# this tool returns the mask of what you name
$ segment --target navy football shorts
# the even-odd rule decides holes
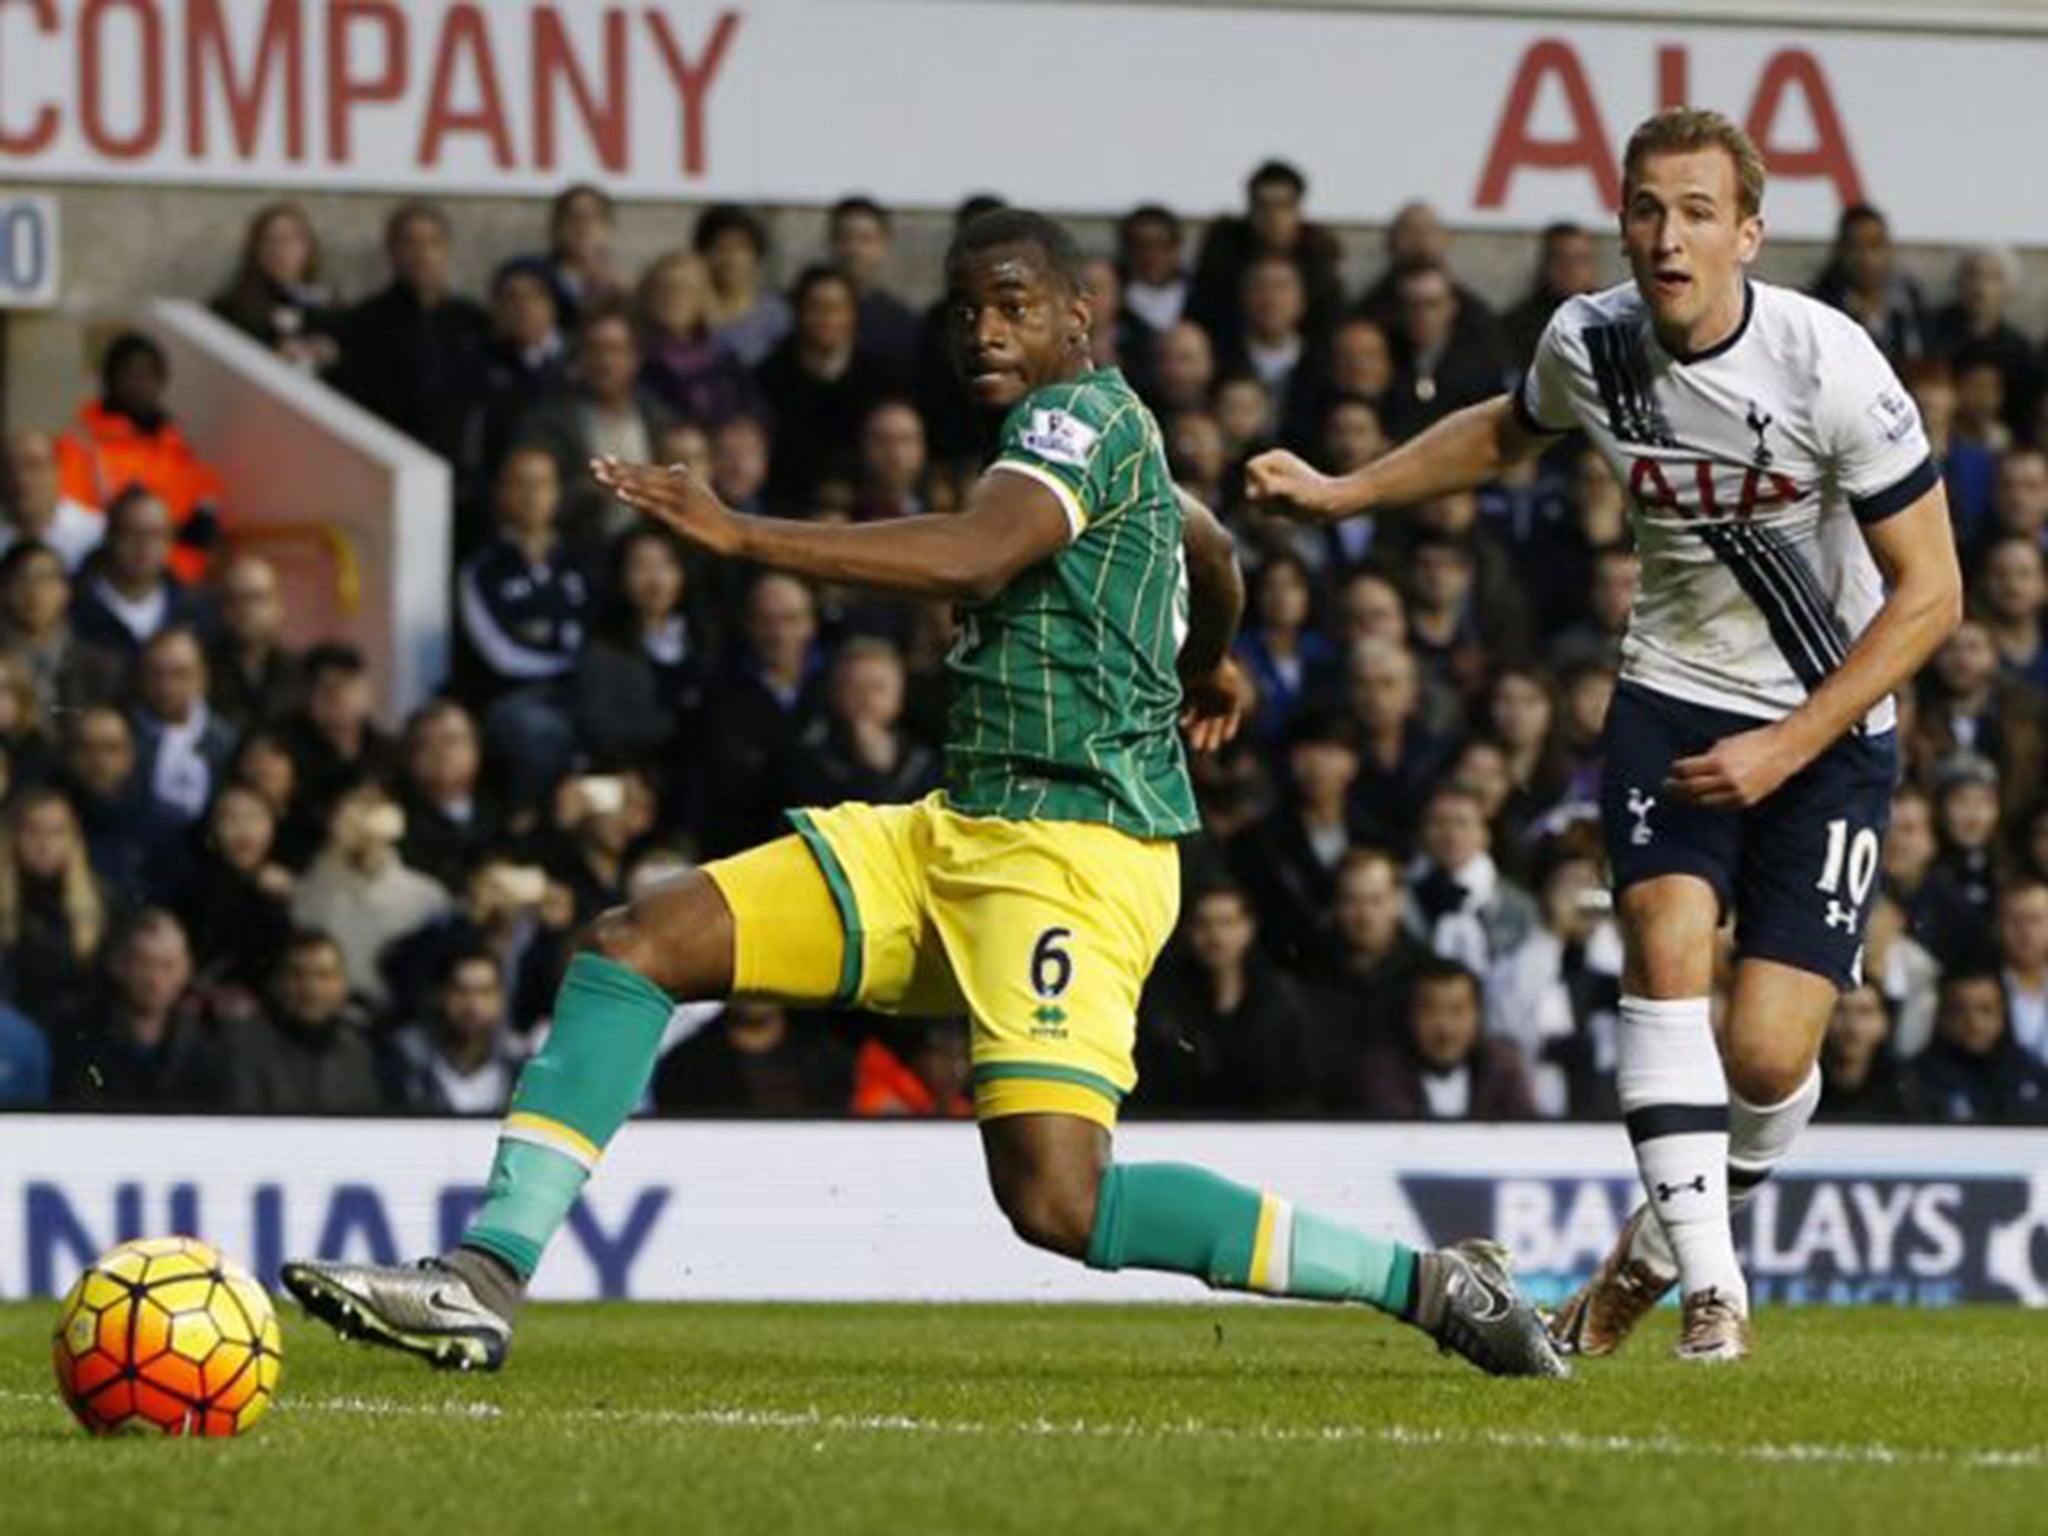
[[[1601,805],[1604,835],[1616,893],[1645,880],[1676,874],[1696,875],[1714,887],[1725,915],[1732,907],[1738,956],[1776,961],[1827,978],[1843,989],[1858,983],[1870,900],[1877,892],[1881,851],[1899,766],[1897,734],[1847,734],[1765,800],[1746,810],[1701,808],[1675,799],[1663,788],[1672,762],[1705,751],[1719,740],[1766,724],[1753,717],[1707,708],[1626,683],[1617,688],[1606,723]]]

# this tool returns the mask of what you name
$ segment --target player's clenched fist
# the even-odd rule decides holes
[[[1318,518],[1332,518],[1342,514],[1335,497],[1335,481],[1287,450],[1268,450],[1251,459],[1246,468],[1246,488],[1249,501],[1273,512]]]

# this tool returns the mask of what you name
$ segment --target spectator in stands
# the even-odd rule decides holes
[[[1994,493],[1998,474],[1999,456],[1980,444],[1966,440],[1955,432],[1957,396],[1953,372],[1946,361],[1929,359],[1915,364],[1903,375],[1920,413],[1932,460],[1941,472],[1947,493],[1958,546],[1966,569],[1973,568],[1992,527]]]
[[[1406,272],[1421,265],[1449,269],[1453,235],[1433,205],[1419,198],[1402,205],[1384,231],[1385,268],[1360,297],[1352,312],[1376,320],[1391,331],[1401,312],[1399,285]],[[1488,326],[1498,326],[1491,309],[1476,292],[1458,283],[1456,295],[1461,312]]]
[[[1324,370],[1325,375],[1321,406],[1325,410],[1337,399],[1359,399],[1371,405],[1384,424],[1396,380],[1395,355],[1388,331],[1377,321],[1356,314],[1341,321],[1331,333]]]
[[[749,845],[775,833],[788,800],[783,790],[796,744],[819,711],[815,685],[816,606],[808,588],[791,576],[769,572],[756,578],[748,592],[742,624],[745,652],[741,665],[707,691],[704,737],[705,805],[705,852],[715,855]]]
[[[574,896],[565,886],[551,880],[543,867],[502,854],[488,856],[469,873],[458,904],[391,946],[382,960],[394,1015],[400,1018],[417,1017],[434,1007],[434,994],[454,957],[478,950],[493,956],[510,999],[506,1017],[514,1029],[525,1032],[547,1016],[565,964],[575,924]]]
[[[522,1055],[507,1025],[505,981],[497,957],[478,946],[452,954],[442,970],[431,1016],[398,1028],[390,1037],[387,1058],[388,1095],[393,1103],[417,1113],[448,1115],[502,1115],[509,1104]]]
[[[367,1017],[351,1001],[343,951],[333,938],[313,928],[294,932],[273,981],[268,1010],[226,1023],[222,1033],[227,1070],[227,1107],[242,1114],[375,1114],[386,1107],[369,1038]]]
[[[1121,278],[1115,263],[1107,256],[1089,256],[1082,265],[1082,289],[1089,311],[1088,334],[1090,363],[1096,368],[1119,368],[1128,376],[1141,373],[1150,358],[1151,335],[1123,308]]]
[[[67,716],[62,769],[58,779],[79,819],[92,866],[106,886],[126,899],[140,899],[153,887],[156,870],[175,865],[184,850],[183,824],[168,820],[145,792],[137,774],[134,737],[126,715],[112,707],[93,705]]]
[[[564,329],[574,331],[588,314],[617,302],[624,294],[615,265],[616,208],[611,196],[595,185],[580,183],[567,187],[554,198],[549,211],[547,254],[537,259],[549,278]]]
[[[862,1043],[856,1056],[850,1112],[858,1117],[972,1119],[971,1062],[967,1029],[960,1020],[909,1021],[892,1029],[889,1040],[874,1034]]]
[[[1206,331],[1191,321],[1180,321],[1160,331],[1153,345],[1147,377],[1150,403],[1157,412],[1170,415],[1184,411],[1208,409],[1216,376],[1214,348]]]
[[[925,498],[925,480],[929,465],[925,429],[914,407],[903,399],[885,399],[868,413],[860,434],[860,469],[855,517],[857,521],[877,521],[920,514],[929,510]]]
[[[1117,263],[1122,285],[1123,308],[1140,324],[1146,348],[1159,336],[1182,321],[1187,312],[1192,290],[1185,262],[1185,236],[1183,222],[1170,209],[1158,204],[1144,204],[1133,209],[1119,222],[1117,234]]]
[[[1482,975],[1508,959],[1538,929],[1541,914],[1529,894],[1502,875],[1490,849],[1490,835],[1481,798],[1469,787],[1455,781],[1438,784],[1426,800],[1419,839],[1420,854],[1407,875],[1408,902],[1405,918],[1413,934],[1439,955],[1458,961]]]
[[[1952,954],[1964,938],[1963,927],[1969,920],[1969,910],[1953,880],[1936,866],[1941,852],[1933,801],[1924,789],[1909,781],[1896,790],[1881,853],[1882,889],[1898,907],[1910,935],[1934,954]]]
[[[660,1063],[654,1085],[654,1101],[663,1111],[690,1114],[814,1115],[844,1109],[852,1089],[852,1065],[848,1052],[828,1031],[794,1024],[783,1007],[768,1002],[736,1000],[727,1005],[719,1019],[672,1050]]]
[[[1422,680],[1414,657],[1404,645],[1384,640],[1368,640],[1356,645],[1349,658],[1347,684],[1350,709],[1362,728],[1363,748],[1360,779],[1353,793],[1353,803],[1379,840],[1390,847],[1404,848],[1419,818],[1426,792],[1448,752],[1448,745],[1418,720]]]
[[[19,794],[8,808],[0,829],[0,945],[9,957],[14,1002],[54,1036],[73,1026],[89,993],[92,970],[117,914],[115,897],[93,870],[76,812],[63,791],[33,786]]]
[[[107,535],[98,559],[78,588],[70,619],[79,638],[132,662],[151,638],[166,628],[184,626],[205,628],[208,615],[203,604],[172,570],[171,512],[163,501],[147,490],[132,487],[116,496],[106,512]]]
[[[816,266],[806,270],[793,289],[794,328],[759,368],[758,379],[771,415],[775,439],[769,482],[771,498],[785,509],[803,510],[824,477],[850,473],[857,460],[861,423],[886,394],[887,378],[864,352],[859,334],[857,299],[851,283],[832,267]]]
[[[646,770],[630,769],[616,774],[575,776],[564,780],[554,791],[552,827],[539,843],[550,879],[567,890],[573,903],[575,924],[585,924],[610,907],[624,905],[631,854],[655,829],[659,808],[651,779]]]
[[[711,485],[721,501],[734,510],[757,515],[767,510],[767,487],[771,456],[771,439],[765,423],[752,416],[738,416],[722,424],[712,435]]]
[[[162,631],[144,648],[138,671],[138,702],[132,716],[138,759],[138,772],[150,800],[167,820],[186,825],[201,817],[222,777],[235,742],[232,730],[207,706],[207,665],[197,636],[189,629],[175,628]]]
[[[1907,1064],[1901,1089],[1907,1112],[1913,1118],[1956,1123],[2048,1124],[2048,1066],[2020,1047],[2013,1035],[2004,994],[1997,973],[1982,969],[1957,967],[1943,977],[1934,1041]]]
[[[462,889],[470,872],[504,838],[505,818],[483,781],[483,754],[478,724],[461,703],[443,697],[420,706],[407,721],[404,734],[404,767],[398,799],[405,818],[405,833],[398,848],[402,862],[452,891]]]
[[[473,468],[477,477],[488,484],[527,419],[543,405],[571,391],[567,343],[559,316],[557,292],[548,269],[530,257],[501,264],[493,276],[490,293],[490,327],[481,380],[481,453]],[[460,530],[464,553],[470,537],[466,517]]]
[[[1601,864],[1586,841],[1558,838],[1544,848],[1535,866],[1541,921],[1527,941],[1492,968],[1486,984],[1488,1033],[1515,1042],[1529,1071],[1536,1112],[1545,1117],[1609,1118],[1618,1112],[1614,1040],[1618,1028],[1623,954],[1619,934],[1609,914]]]
[[[1269,557],[1253,577],[1249,619],[1237,641],[1236,653],[1258,689],[1258,710],[1251,723],[1256,736],[1264,743],[1275,744],[1286,738],[1293,717],[1308,691],[1326,689],[1336,660],[1334,650],[1315,626],[1313,576],[1304,560],[1284,550]]]
[[[1215,337],[1226,341],[1240,336],[1244,318],[1240,307],[1246,273],[1258,255],[1285,256],[1298,270],[1306,303],[1306,328],[1315,334],[1325,331],[1341,305],[1341,248],[1335,234],[1305,218],[1303,208],[1308,184],[1298,168],[1276,159],[1257,166],[1246,183],[1246,213],[1215,219],[1208,227],[1199,253],[1188,310]]]
[[[1440,262],[1416,261],[1401,266],[1396,280],[1393,324],[1397,369],[1387,406],[1388,428],[1396,438],[1405,439],[1461,408],[1499,394],[1510,371],[1490,316],[1481,324],[1465,316],[1461,296],[1448,271]]]
[[[1537,1113],[1526,1063],[1515,1041],[1484,1032],[1485,996],[1480,977],[1452,959],[1430,958],[1422,961],[1409,987],[1403,1032],[1396,1041],[1377,1050],[1364,1062],[1365,1092],[1362,1107],[1368,1117],[1387,1120],[1506,1121],[1533,1119]]]
[[[591,589],[561,540],[561,474],[554,455],[541,446],[521,446],[503,459],[492,501],[496,536],[462,564],[454,583],[462,634],[469,651],[468,695],[492,707],[509,698],[517,701],[523,718],[527,705],[540,705],[552,717],[562,712],[551,684],[567,675],[583,642]],[[507,720],[503,729],[543,728],[547,757],[556,770],[567,749],[559,722]],[[522,751],[522,743],[498,733],[498,721],[486,721],[496,745]]]
[[[645,271],[638,288],[637,309],[643,355],[639,383],[670,412],[710,430],[739,415],[756,413],[761,407],[753,381],[726,340],[714,334],[711,324],[711,278],[704,260],[693,252],[677,250],[660,257]]]
[[[9,430],[4,437],[4,462],[0,462],[0,508],[4,508],[4,522],[0,522],[0,552],[25,541],[47,545],[61,560],[67,573],[75,573],[100,545],[105,533],[105,520],[98,508],[65,493],[61,483],[55,443],[48,432],[26,427]]]
[[[1165,420],[1166,449],[1171,473],[1183,490],[1213,511],[1223,506],[1227,497],[1226,478],[1231,468],[1220,426],[1213,415],[1202,408],[1178,411]]]
[[[1405,589],[1409,649],[1427,677],[1461,703],[1483,688],[1489,653],[1516,653],[1524,637],[1485,633],[1482,606],[1476,596],[1477,558],[1472,543],[1464,538],[1420,528],[1408,545],[1408,577]]]
[[[834,204],[827,216],[827,241],[830,264],[850,281],[857,299],[857,329],[862,347],[895,388],[907,387],[915,367],[919,333],[918,315],[882,282],[891,256],[892,224],[890,212],[871,198],[851,195]]]
[[[0,804],[14,788],[47,779],[53,768],[53,746],[48,733],[48,717],[34,679],[24,658],[0,649],[0,760],[7,772],[0,779]]]
[[[1268,949],[1293,967],[1314,956],[1326,941],[1338,871],[1350,849],[1366,840],[1368,828],[1350,808],[1350,793],[1360,767],[1358,734],[1351,720],[1338,713],[1308,709],[1295,717],[1287,742],[1287,794],[1284,803],[1231,841],[1226,850],[1236,879],[1250,898]]]
[[[1371,638],[1404,647],[1407,639],[1406,603],[1398,585],[1382,571],[1368,564],[1345,573],[1337,589],[1332,626],[1332,637],[1348,657],[1360,642]]]
[[[1640,561],[1634,550],[1621,545],[1612,545],[1593,552],[1586,588],[1586,617],[1555,635],[1546,650],[1548,665],[1561,672],[1590,663],[1619,668],[1621,648],[1640,586]]]
[[[887,640],[857,635],[843,645],[830,671],[825,713],[803,731],[793,772],[791,798],[794,803],[828,805],[851,799],[871,803],[908,803],[921,798],[938,784],[939,764],[936,754],[907,735],[904,724],[906,680],[901,652]]]
[[[1892,1048],[1892,1018],[1889,1003],[1880,988],[1867,982],[1845,991],[1839,998],[1824,1041],[1822,1053],[1822,1098],[1817,1113],[1821,1119],[1857,1121],[1896,1121],[1902,1114],[1898,1064]]]
[[[304,871],[324,838],[324,826],[316,812],[325,812],[304,789],[297,749],[288,730],[258,725],[243,735],[229,764],[229,781],[251,788],[268,802],[277,820],[274,849],[277,860],[292,872]]]
[[[205,844],[177,905],[189,923],[192,953],[200,974],[211,981],[259,993],[272,973],[293,927],[291,907],[298,879],[277,857],[278,814],[266,798],[248,785],[229,781],[218,789],[207,817]]]
[[[62,496],[107,512],[111,524],[114,506],[133,490],[143,490],[162,504],[176,543],[168,552],[172,567],[183,580],[194,580],[205,571],[205,553],[217,540],[225,490],[217,469],[200,459],[165,408],[170,372],[167,355],[151,337],[131,330],[114,338],[103,358],[100,397],[81,407],[72,429],[59,438],[56,449]]]
[[[1330,944],[1321,964],[1312,970],[1319,1046],[1332,1111],[1358,1113],[1366,1096],[1365,1061],[1397,1036],[1404,1026],[1409,985],[1429,954],[1403,926],[1403,885],[1396,860],[1381,848],[1359,847],[1347,853],[1337,869]]]
[[[1932,1035],[1941,965],[1907,930],[1904,912],[1882,887],[1872,901],[1866,932],[1864,974],[1881,989],[1894,1022],[1893,1057],[1900,1060],[1922,1049]]]
[[[1226,372],[1219,376],[1212,392],[1212,408],[1225,437],[1227,451],[1235,460],[1244,458],[1273,442],[1271,425],[1276,418],[1276,405],[1264,382],[1249,372]]]
[[[2009,406],[2004,377],[1996,362],[1985,356],[1974,356],[1955,367],[1956,402],[1952,429],[1955,439],[2001,454],[2012,448],[2015,440],[2006,420]]]
[[[1313,429],[1315,388],[1324,370],[1315,341],[1307,330],[1308,302],[1300,271],[1287,255],[1268,252],[1256,255],[1245,269],[1239,306],[1241,325],[1222,345],[1223,365],[1227,371],[1253,375],[1264,386],[1273,414],[1265,424],[1264,437],[1302,442]]]
[[[1971,617],[1958,626],[1920,677],[1913,749],[1919,762],[1939,762],[1960,751],[1989,759],[1996,766],[2004,815],[2017,819],[2029,808],[2048,769],[2048,708],[2041,695],[2024,682],[2001,675],[2000,656],[1988,625]]]
[[[614,546],[607,605],[577,657],[568,695],[578,741],[596,763],[609,766],[660,761],[704,703],[703,667],[688,617],[689,574],[682,548],[667,530],[651,524],[627,532]]]
[[[1995,541],[1986,552],[1980,570],[1983,620],[1997,651],[2002,672],[2048,697],[2048,639],[2043,636],[2043,613],[2048,610],[2048,559],[2037,542],[2006,536]]]
[[[123,656],[77,636],[68,617],[74,589],[56,553],[43,545],[22,541],[0,555],[0,649],[24,666],[35,687],[43,713],[116,701],[126,685]]]
[[[697,222],[693,239],[694,251],[707,262],[711,281],[710,315],[713,334],[721,338],[743,365],[751,369],[760,365],[789,332],[793,320],[790,305],[767,285],[765,271],[768,243],[766,227],[752,210],[725,202],[706,209]]]
[[[1977,754],[1961,751],[1941,761],[1936,769],[1936,822],[1943,848],[1932,874],[1946,892],[1953,916],[1939,947],[1930,946],[1945,967],[1989,963],[1991,924],[1999,875],[2000,843],[2000,776],[1993,762]]]
[[[1993,525],[1998,534],[2028,538],[2048,548],[2048,448],[2018,445],[2000,458],[1993,496]]]
[[[386,984],[379,964],[387,946],[439,916],[449,905],[448,891],[437,882],[404,864],[399,849],[406,832],[404,813],[381,784],[365,782],[340,797],[330,815],[327,840],[293,896],[293,916],[301,926],[316,927],[329,936],[343,955],[348,990],[378,1008],[386,1000]]]
[[[260,556],[242,553],[231,556],[215,573],[214,588],[220,621],[205,649],[212,711],[238,732],[257,722],[282,721],[300,706],[303,691],[298,656],[282,639],[284,610],[276,568]]]
[[[289,724],[286,735],[295,772],[293,804],[282,808],[284,816],[301,809],[324,832],[330,807],[343,792],[364,778],[393,782],[398,768],[398,752],[392,738],[372,721],[371,678],[363,654],[351,645],[328,642],[309,647],[303,659],[307,698],[303,713]]]
[[[139,911],[109,944],[104,978],[90,1017],[66,1042],[59,1078],[63,1096],[91,1108],[175,1112],[218,1107],[224,1095],[227,1069],[220,1032],[226,1020],[246,1021],[255,1004],[246,994],[216,994],[197,984],[186,930],[175,915],[159,907]]]
[[[29,1109],[42,1107],[52,1098],[53,1066],[50,1042],[41,1028],[18,1009],[0,1002],[0,1109]]]
[[[1538,260],[1531,287],[1522,299],[1501,317],[1509,362],[1525,369],[1534,355],[1539,338],[1557,309],[1568,299],[1595,290],[1598,276],[1597,258],[1593,234],[1573,221],[1560,221],[1546,226],[1541,233]]]
[[[1564,796],[1568,788],[1568,770],[1556,735],[1558,711],[1554,685],[1546,672],[1511,662],[1496,669],[1487,693],[1484,734],[1503,754],[1510,790],[1504,819],[1511,828],[1524,829],[1534,824]]]
[[[594,557],[613,537],[638,520],[638,515],[605,494],[588,473],[591,459],[609,457],[632,463],[652,462],[656,442],[674,419],[665,405],[638,383],[641,361],[632,322],[622,310],[603,310],[587,314],[574,346],[570,389],[544,402],[516,429],[520,444],[546,447],[555,460],[561,534],[585,559]]]
[[[1902,367],[1927,353],[1928,310],[1917,283],[1897,267],[1887,219],[1869,204],[1853,204],[1840,213],[1833,251],[1814,287],[1814,296],[1848,314],[1862,325],[1895,367]]]
[[[1996,933],[2001,979],[2013,1041],[2038,1061],[2048,1067],[2048,884],[2036,877],[2022,876],[2009,879],[1998,893],[1996,908]]]
[[[287,202],[265,206],[249,222],[236,272],[210,303],[215,313],[294,365],[313,373],[333,366],[340,354],[334,331],[340,316],[336,292],[326,280],[318,236],[302,207]]]
[[[360,405],[453,464],[468,467],[475,454],[470,435],[473,416],[482,403],[491,321],[479,304],[453,290],[452,229],[444,212],[433,203],[409,202],[396,209],[386,222],[384,247],[392,278],[384,289],[345,312],[338,329],[342,354],[332,381]]]
[[[1258,924],[1245,891],[1226,885],[1197,892],[1191,899],[1181,939],[1158,968],[1141,1000],[1136,1051],[1146,1109],[1301,1114],[1318,1105],[1322,1092],[1313,1026],[1304,992],[1258,944]]]
[[[1987,363],[1999,373],[2006,409],[2005,425],[2011,433],[2024,437],[2031,424],[2028,418],[2039,384],[2033,350],[2026,336],[2009,320],[2008,303],[2011,286],[2011,257],[2003,251],[1984,249],[1967,254],[1958,266],[1955,301],[1933,317],[1930,351],[1959,369],[1970,364]]]

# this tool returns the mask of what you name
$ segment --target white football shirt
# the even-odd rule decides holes
[[[1661,345],[1633,282],[1565,302],[1553,316],[1514,400],[1523,424],[1544,433],[1583,429],[1626,489],[1643,578],[1623,646],[1622,678],[1681,700],[1770,721],[1794,711],[1842,661],[1884,602],[1883,581],[1859,528],[1902,511],[1939,482],[1917,411],[1904,386],[1861,326],[1838,311],[1790,290],[1751,280],[1740,325],[1727,340],[1704,352],[1680,357]],[[1896,713],[1887,697],[1866,716],[1864,730],[1890,730]]]

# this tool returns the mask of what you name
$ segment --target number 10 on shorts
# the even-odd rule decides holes
[[[1836,818],[1827,825],[1828,842],[1823,870],[1817,882],[1817,889],[1830,897],[1826,920],[1830,927],[1854,928],[1856,912],[1864,905],[1873,887],[1880,859],[1880,841],[1875,831],[1867,827],[1851,832],[1847,818]],[[1838,898],[1843,893],[1845,875],[1848,901],[1846,907]]]

